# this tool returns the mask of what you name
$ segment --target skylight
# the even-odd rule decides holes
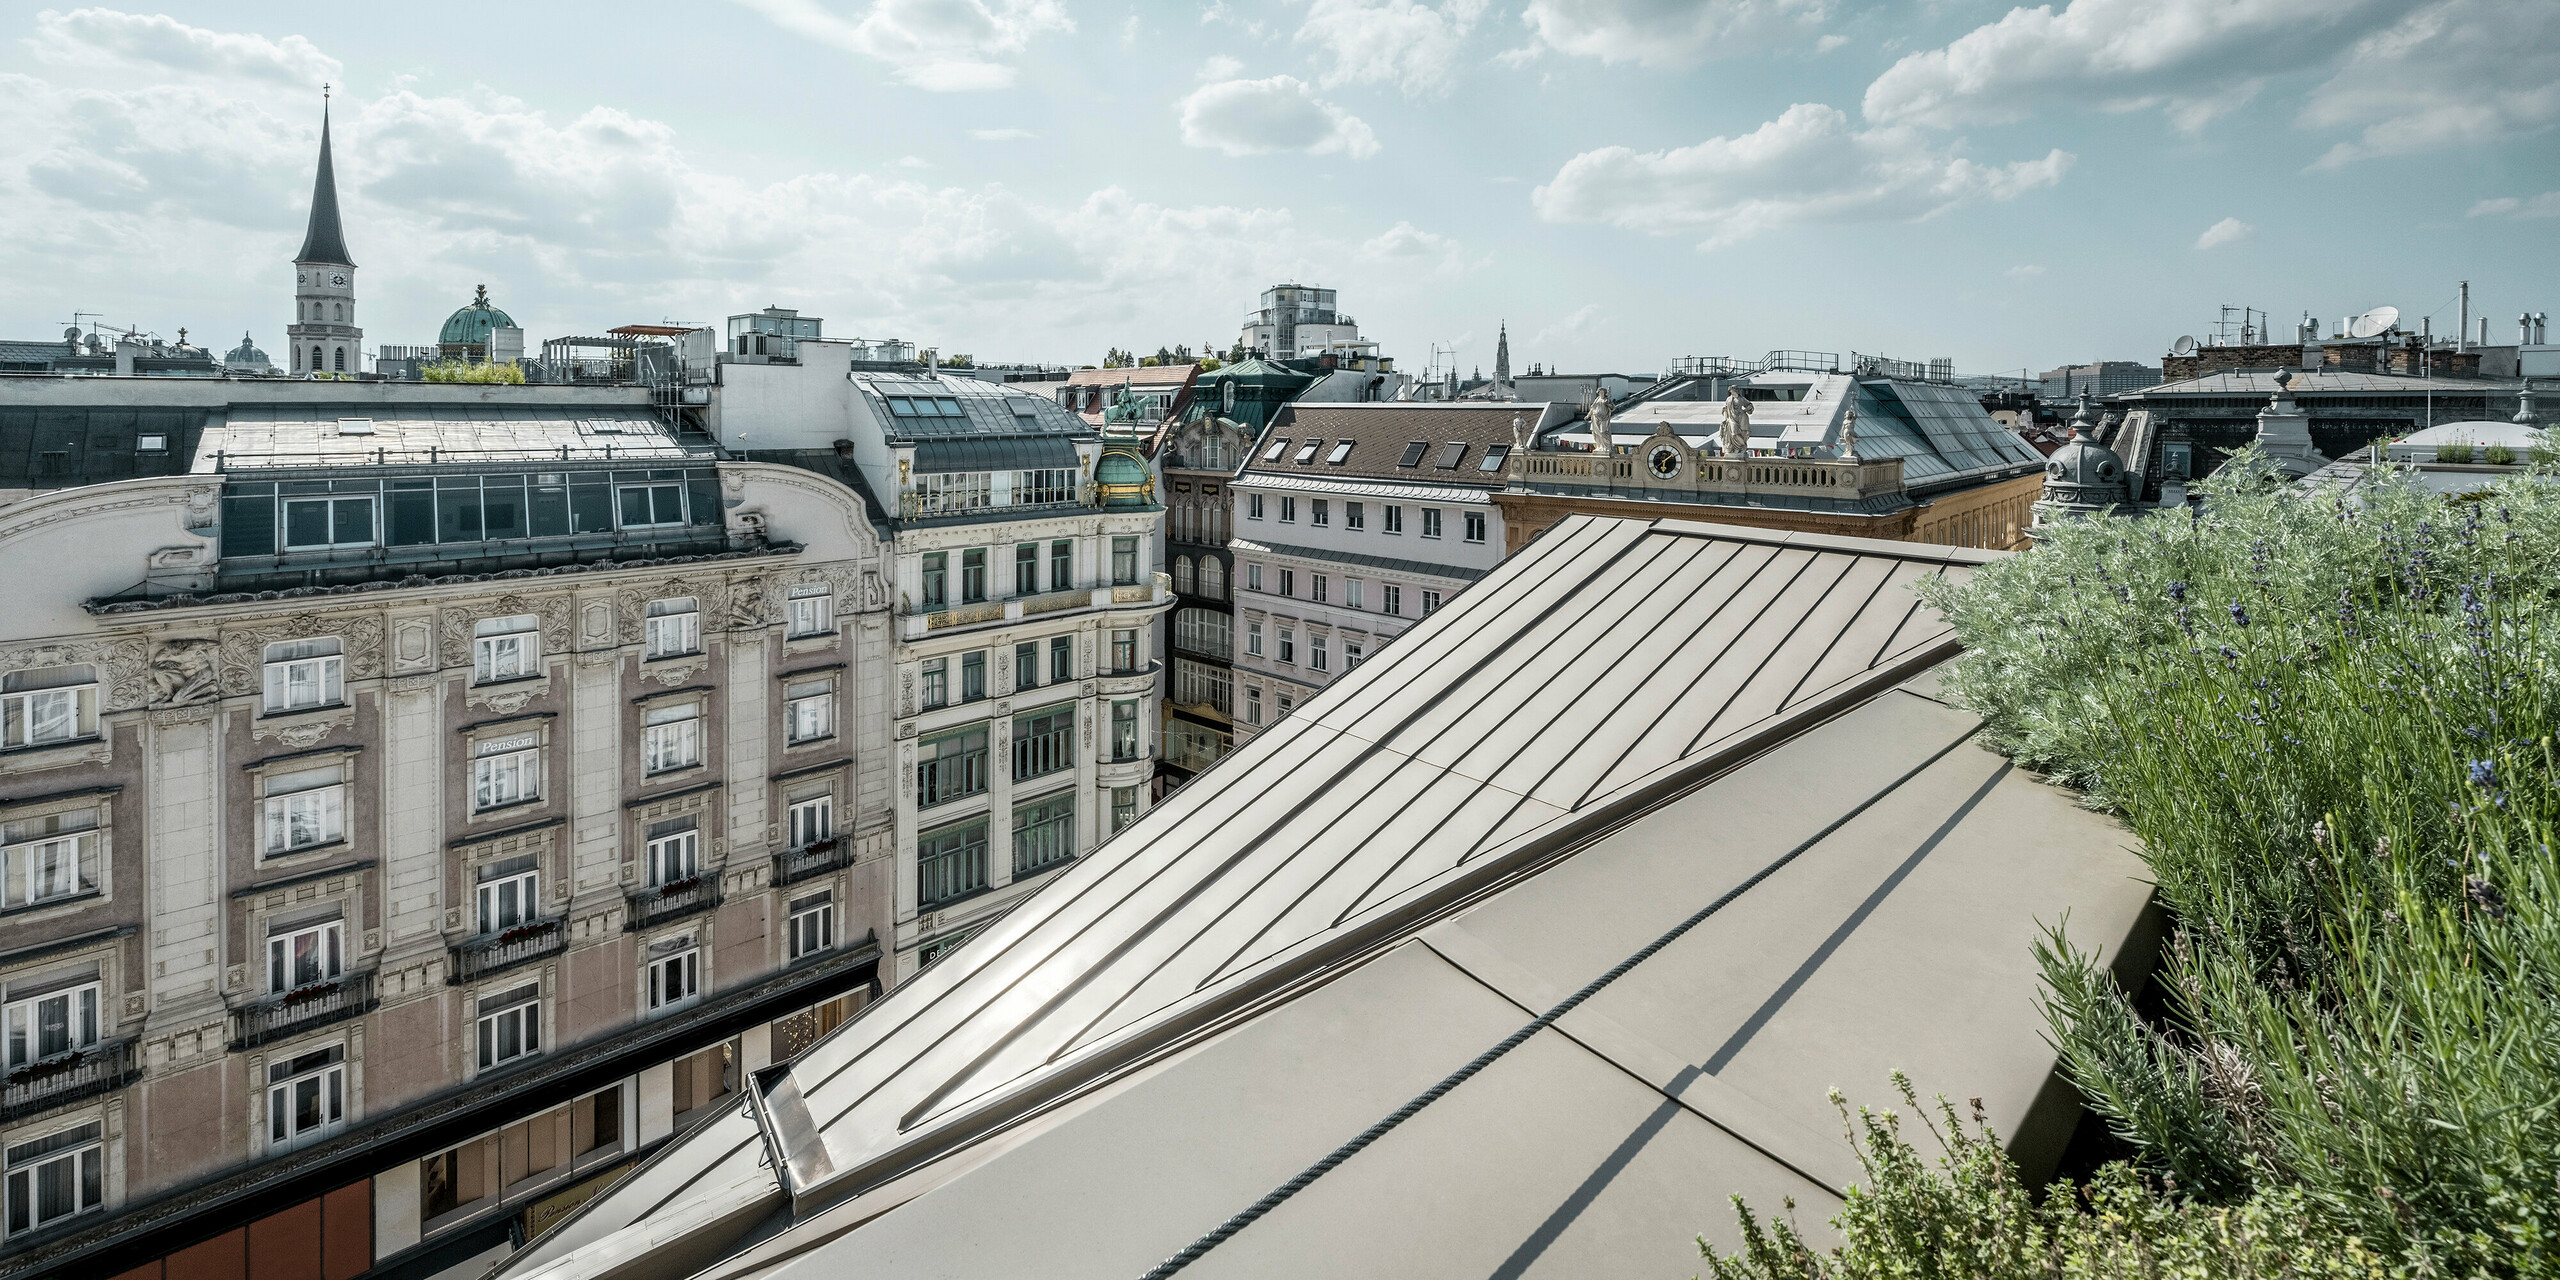
[[[1477,469],[1483,472],[1499,471],[1507,459],[1511,446],[1507,444],[1496,444],[1489,446]]]
[[[1275,461],[1283,456],[1291,442],[1289,438],[1275,438],[1263,456],[1263,461]]]
[[[1434,465],[1439,469],[1454,469],[1463,462],[1468,449],[1467,443],[1463,441],[1451,441],[1444,444],[1440,456]]]
[[[1346,461],[1352,450],[1355,441],[1345,439],[1337,441],[1333,449],[1326,458],[1327,463],[1331,465],[1341,465]]]
[[[1418,465],[1428,449],[1428,441],[1409,441],[1398,464],[1399,467],[1413,467]]]
[[[1296,455],[1294,462],[1302,465],[1312,461],[1325,442],[1320,439],[1308,439]]]
[[[922,397],[890,396],[885,398],[892,416],[921,418],[942,417],[958,418],[966,416],[957,399],[948,397]]]

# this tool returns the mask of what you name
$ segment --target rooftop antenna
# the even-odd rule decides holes
[[[2368,311],[2350,320],[2347,337],[2356,338],[2368,338],[2381,335],[2392,329],[2401,318],[2397,307],[2381,306]]]
[[[2197,350],[2197,340],[2191,335],[2182,335],[2173,343],[2172,354],[2179,356],[2190,356]]]

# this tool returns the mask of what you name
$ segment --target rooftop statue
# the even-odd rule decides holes
[[[1605,388],[1595,387],[1589,410],[1589,419],[1594,451],[1605,456],[1614,454],[1614,445],[1611,429],[1612,404]]]
[[[1857,415],[1854,409],[1848,409],[1844,414],[1840,430],[1838,457],[1843,460],[1856,461],[1856,441],[1855,426]]]
[[[1720,435],[1721,452],[1727,457],[1748,457],[1750,450],[1750,420],[1754,410],[1752,402],[1744,396],[1742,389],[1737,385],[1731,389],[1721,411],[1722,429]]]
[[[1105,411],[1104,422],[1108,424],[1144,422],[1144,405],[1137,399],[1130,384],[1125,382]]]

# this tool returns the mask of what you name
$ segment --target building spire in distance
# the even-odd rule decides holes
[[[295,261],[355,266],[345,244],[334,178],[327,102],[329,90],[324,85],[324,122],[306,240]]]

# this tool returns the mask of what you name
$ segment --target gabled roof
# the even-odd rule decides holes
[[[1949,627],[1907,590],[1917,579],[1970,573],[1989,553],[1691,524],[1572,518],[1149,812],[973,938],[756,1086],[756,1119],[730,1111],[690,1133],[501,1269],[499,1276],[1133,1275],[1191,1241],[1703,907],[1727,913],[1628,970],[1628,978],[1209,1256],[1201,1275],[1510,1273],[1633,1274],[1628,1258],[1679,1259],[1727,1190],[1823,1202],[1853,1176],[1821,1087],[1878,1088],[1891,1066],[1984,1100],[2003,1132],[2025,1131],[2054,1063],[2031,1000],[2037,925],[2071,909],[2074,937],[2110,947],[2128,935],[2148,896],[2120,830],[1968,743],[1974,719],[1900,686],[1953,653]]]
[[[306,239],[294,261],[354,266],[344,241],[334,177],[329,120],[324,106],[324,122]]]

